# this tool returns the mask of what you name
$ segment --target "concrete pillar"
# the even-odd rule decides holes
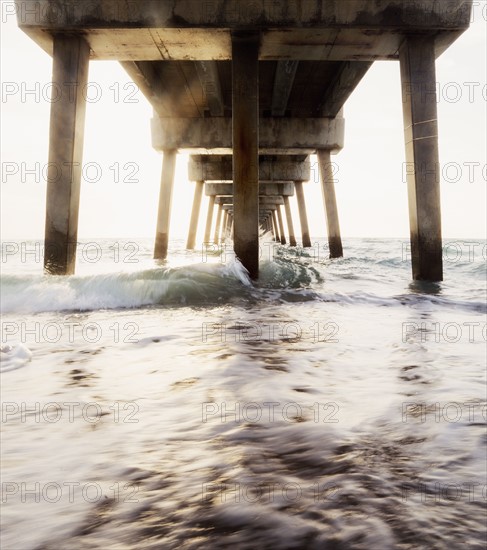
[[[276,211],[272,211],[272,216],[274,228],[275,241],[280,243],[281,239],[278,222],[276,214]]]
[[[81,175],[86,102],[84,95],[88,74],[90,47],[81,36],[54,35],[53,40],[53,73],[52,80],[53,86],[62,91],[59,101],[51,102],[49,149],[49,159],[47,179],[44,268],[48,273],[60,275],[73,274],[75,269]],[[68,85],[77,84],[73,87]]]
[[[218,245],[220,241],[220,230],[223,210],[222,209],[222,204],[218,205],[216,223],[214,235],[214,243]]]
[[[204,183],[203,181],[195,181],[195,189],[192,209],[190,221],[189,228],[187,243],[186,248],[189,250],[193,250],[195,247],[197,228],[198,228],[199,214],[201,206],[202,195],[203,191]]]
[[[291,210],[289,198],[288,196],[283,196],[287,223],[289,236],[290,246],[296,246],[297,244],[295,236],[294,227],[293,223]]]
[[[210,242],[210,238],[213,216],[215,200],[215,195],[214,197],[213,195],[209,197],[208,209],[205,229],[204,238],[204,243],[208,243]]]
[[[257,278],[259,269],[259,158],[258,154],[259,142],[259,75],[258,65],[259,37],[257,33],[243,33],[232,33],[232,102],[233,124],[233,162],[234,218],[235,227],[234,242],[234,252],[248,271],[251,278]]]
[[[280,240],[281,244],[285,245],[286,244],[286,240],[284,230],[284,226],[283,222],[281,209],[280,205],[277,205],[277,216],[279,227],[280,236]]]
[[[443,277],[442,258],[441,211],[440,196],[437,106],[435,61],[435,37],[411,36],[406,38],[400,49],[400,63],[402,87],[406,161],[411,243],[412,271],[414,280],[442,281]]]
[[[224,210],[223,221],[222,226],[221,237],[221,241],[223,242],[226,240],[227,236],[227,231],[228,215],[228,211],[226,210]]]
[[[227,218],[225,233],[227,239],[230,239],[231,237],[231,233],[232,217],[229,211]]]
[[[327,224],[328,241],[329,245],[330,258],[338,258],[343,256],[343,250],[341,238],[337,205],[333,176],[331,158],[329,150],[318,150],[317,152],[321,175],[322,191]]]
[[[167,150],[164,152],[161,179],[157,224],[156,236],[154,252],[154,259],[163,259],[167,258],[172,197],[177,150]]]
[[[295,188],[298,205],[300,221],[301,225],[302,233],[302,239],[303,247],[311,247],[311,243],[307,215],[306,206],[304,197],[303,186],[302,181],[295,181]]]

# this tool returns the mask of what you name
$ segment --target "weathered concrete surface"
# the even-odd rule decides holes
[[[340,117],[334,118],[271,118],[261,119],[259,126],[259,154],[286,154],[290,155],[309,154],[315,153],[317,149],[329,149],[333,151],[338,151],[342,149],[344,144],[344,119]],[[152,145],[157,150],[173,148],[185,151],[196,152],[204,154],[211,150],[215,153],[228,154],[232,152],[232,123],[230,118],[199,118],[185,119],[156,117],[152,119]]]
[[[400,62],[403,100],[404,128],[407,166],[407,177],[413,278],[419,280],[441,281],[443,277],[442,262],[441,206],[440,199],[440,171],[438,145],[437,103],[434,46],[433,39],[418,36],[409,38],[402,46]]]
[[[73,274],[75,267],[83,144],[85,116],[85,100],[82,91],[87,82],[89,59],[89,47],[82,37],[57,36],[54,42],[53,75],[52,83],[64,91],[66,83],[76,82],[79,84],[71,94],[63,93],[60,100],[51,104],[50,128],[45,233],[45,250],[44,267],[47,272],[60,275]]]
[[[233,158],[234,234],[234,252],[253,279],[258,278],[259,268],[259,140],[262,139],[259,134],[259,65],[258,61],[259,37],[254,33],[234,33],[232,37],[232,128]]]
[[[281,60],[278,61],[275,75],[272,100],[271,111],[272,116],[285,116],[290,95],[293,87],[299,62],[295,60]]]
[[[310,161],[308,157],[304,156],[299,156],[295,157],[280,155],[273,157],[259,157],[259,176],[260,184],[278,182],[293,182],[297,180],[306,181],[310,180]],[[215,182],[233,181],[232,155],[191,155],[188,165],[188,177],[190,181],[203,180],[208,183]]]
[[[177,152],[173,150],[164,151],[161,179],[157,224],[154,252],[154,259],[164,259],[167,257],[172,199],[175,169]]]
[[[308,118],[328,116],[332,117],[337,116],[347,99],[370,67],[371,62],[357,61],[260,61],[261,80],[259,94],[259,111],[261,118],[274,117]],[[156,114],[161,117],[188,118],[231,116],[231,88],[229,84],[231,77],[231,61],[123,61],[122,65],[153,106]],[[212,75],[214,83],[209,81],[207,75],[202,79],[200,66],[204,62],[214,68]],[[279,76],[285,69],[288,62],[296,69],[292,79],[284,80]],[[223,110],[222,116],[213,114]]]
[[[286,196],[294,196],[294,182],[292,183],[259,184],[259,196],[273,196],[277,195]],[[233,195],[233,184],[227,183],[205,183],[205,194],[208,196]]]
[[[48,31],[64,30],[83,31],[91,48],[93,59],[153,60],[178,59],[210,60],[231,58],[231,29],[260,29],[264,31],[260,51],[260,59],[301,59],[368,60],[396,58],[403,34],[420,31],[440,35],[467,28],[470,20],[471,2],[460,0],[439,1],[433,0],[376,0],[372,1],[354,0],[253,0],[250,4],[239,0],[139,0],[133,3],[122,0],[105,0],[101,2],[67,2],[59,0],[18,0],[18,24],[48,52],[52,54],[52,39]]]
[[[343,256],[343,250],[341,238],[338,211],[335,190],[333,175],[332,164],[329,151],[321,150],[317,152],[321,175],[321,181],[323,198],[326,217],[329,248],[330,258],[338,258]]]

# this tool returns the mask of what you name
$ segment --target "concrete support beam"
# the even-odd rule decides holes
[[[342,63],[335,77],[326,90],[318,110],[319,115],[333,117],[337,116],[347,100],[372,65],[371,61],[348,61]]]
[[[174,179],[177,152],[173,150],[164,151],[161,179],[157,224],[156,236],[154,252],[154,259],[165,259],[167,256],[169,236],[170,220]]]
[[[410,36],[404,42],[400,50],[400,61],[403,101],[403,110],[407,168],[407,176],[413,279],[418,280],[440,281],[443,279],[440,189],[440,176],[438,142],[437,103],[435,63],[435,45],[433,37]]]
[[[197,228],[198,228],[199,214],[201,206],[201,202],[204,184],[204,181],[196,181],[195,184],[195,189],[192,209],[189,228],[187,243],[186,247],[188,250],[192,250],[195,248]]]
[[[83,94],[87,83],[90,47],[82,37],[56,35],[53,40],[53,71],[52,82],[54,87],[63,91],[60,100],[51,104],[46,206],[44,267],[47,273],[61,275],[73,274],[75,269],[82,158],[86,104]],[[67,85],[76,83],[76,87],[68,91]]]
[[[215,61],[195,61],[195,67],[205,95],[211,116],[220,117],[224,115],[224,104],[221,87],[217,66]]]
[[[271,108],[272,116],[284,116],[285,114],[289,98],[294,82],[299,61],[286,60],[278,61],[275,76]]]
[[[255,33],[232,33],[232,103],[233,125],[233,158],[234,206],[234,250],[236,255],[248,271],[251,278],[257,278],[259,270],[259,194],[259,66],[258,62],[259,46],[259,35]]]
[[[296,195],[298,204],[299,214],[302,232],[302,243],[303,247],[311,247],[311,243],[309,229],[306,207],[303,188],[303,185],[301,181],[296,181],[295,184]]]
[[[275,0],[275,4],[269,4],[269,0],[254,0],[249,9],[242,9],[226,0],[213,0],[208,6],[197,0],[139,0],[134,5],[118,0],[105,0],[91,4],[76,3],[69,9],[54,10],[55,0],[25,0],[16,12],[20,27],[40,27],[55,31],[65,28],[76,30],[105,29],[110,22],[112,31],[153,29],[161,32],[166,29],[186,30],[187,33],[170,32],[164,37],[179,46],[181,56],[186,53],[185,59],[191,58],[199,53],[218,55],[217,59],[229,59],[228,40],[225,41],[225,57],[221,51],[214,52],[207,46],[208,51],[194,51],[202,28],[208,31],[205,37],[212,41],[216,40],[223,30],[244,28],[267,29],[302,29],[310,41],[321,28],[326,30],[343,27],[353,30],[369,29],[375,31],[366,35],[372,44],[375,35],[379,36],[386,31],[431,30],[436,31],[467,28],[470,21],[471,2],[463,0],[449,0],[448,8],[434,0],[429,0],[404,6],[400,2],[388,0],[376,0],[371,4],[362,0],[347,0],[345,7],[341,0],[296,0],[292,3]],[[164,59],[168,54],[161,46],[157,59]],[[117,33],[113,32],[115,44],[107,44],[107,48],[119,44],[122,39],[116,40]],[[181,41],[185,42],[184,38],[188,38],[188,50],[181,49]],[[143,42],[135,52],[144,53]],[[149,42],[154,43],[158,33]]]
[[[294,196],[294,182],[288,182],[286,183],[267,184],[259,183],[259,196]],[[216,195],[217,196],[233,195],[233,184],[229,183],[205,183],[205,194],[208,196]]]
[[[213,238],[214,243],[218,245],[220,242],[221,227],[222,215],[223,211],[222,209],[222,205],[218,205],[216,222],[214,236],[214,240]]]
[[[329,151],[321,149],[318,153],[318,159],[320,168],[323,198],[327,224],[327,229],[330,258],[338,258],[343,256],[343,250],[340,231],[338,211],[334,183],[332,165]]]
[[[210,242],[210,238],[213,219],[214,208],[215,202],[215,198],[214,196],[210,196],[209,198],[207,216],[204,237],[204,243],[208,243]]]
[[[297,245],[292,217],[291,209],[290,204],[289,197],[283,196],[284,204],[288,229],[289,238],[289,242],[290,246],[295,246]]]
[[[264,208],[270,206],[283,205],[284,203],[283,197],[279,196],[259,196],[259,205]],[[214,199],[216,204],[229,205],[234,205],[235,201],[233,196],[218,196]]]
[[[171,116],[171,102],[165,88],[166,83],[159,76],[156,69],[157,65],[149,61],[121,61],[121,64],[133,81],[151,104],[155,112],[160,116],[164,117]]]
[[[280,240],[281,244],[285,245],[286,243],[283,220],[282,218],[282,214],[280,206],[277,206],[276,213],[277,211],[277,217],[279,226],[279,230],[281,239]]]
[[[295,118],[272,117],[261,119],[259,126],[259,153],[271,155],[285,154],[289,155],[312,154],[318,149],[323,148],[338,151],[342,149],[344,144],[344,119],[340,117],[330,118]],[[175,148],[203,154],[211,150],[215,153],[228,154],[232,152],[232,121],[229,117],[206,118],[161,118],[157,117],[152,119],[152,145],[157,150],[162,150],[168,148]]]
[[[261,156],[259,159],[259,175],[260,185],[265,184],[283,182],[294,182],[295,180],[308,181],[310,178],[310,160],[302,156],[281,156],[271,157]],[[190,181],[204,180],[206,182],[233,182],[233,176],[232,155],[213,155],[191,155],[188,166],[188,177]]]

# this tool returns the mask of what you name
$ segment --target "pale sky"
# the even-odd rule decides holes
[[[84,155],[85,179],[82,183],[78,238],[97,237],[154,237],[162,155],[152,150],[150,130],[151,107],[140,91],[135,90],[124,70],[116,62],[98,61],[90,63],[89,81],[93,83],[88,93],[93,102],[87,104]],[[376,62],[345,105],[346,130],[345,149],[331,159],[337,163],[336,188],[342,237],[409,237],[406,184],[403,176],[404,150],[401,91],[398,62]],[[24,238],[43,240],[46,184],[42,173],[48,158],[51,58],[16,26],[15,17],[2,17],[1,30],[1,152],[2,170],[1,193],[1,240]],[[471,27],[436,61],[439,96],[440,159],[443,175],[441,187],[442,195],[443,234],[445,238],[486,238],[486,114],[487,97],[486,80],[486,11],[476,6]],[[187,235],[194,185],[187,180],[186,155],[179,155],[174,191],[171,238],[181,238]],[[316,179],[304,185],[312,237],[324,237],[326,233],[320,183]],[[202,239],[207,203],[206,196],[202,203],[198,240]],[[294,197],[292,201],[296,230],[300,226]]]

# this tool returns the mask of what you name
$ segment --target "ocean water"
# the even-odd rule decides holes
[[[182,241],[173,241],[167,262],[153,261],[151,240],[84,240],[78,247],[77,275],[70,277],[44,277],[40,243],[2,243],[2,349],[0,359],[2,402],[2,547],[7,550],[136,549],[423,549],[486,548],[486,242],[472,239],[447,242],[444,249],[445,282],[437,284],[411,282],[408,242],[399,240],[345,239],[343,260],[328,260],[325,241],[316,239],[312,250],[279,246],[262,236],[261,279],[252,283],[231,252],[231,246],[186,252]]]

